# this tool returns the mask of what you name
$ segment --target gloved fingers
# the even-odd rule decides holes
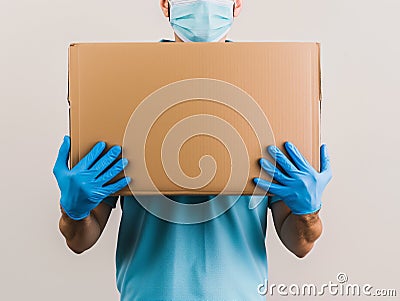
[[[98,177],[97,181],[104,184],[110,181],[116,177],[119,173],[123,171],[123,170],[127,165],[128,164],[128,160],[126,158],[122,158],[116,163],[108,170],[103,174]]]
[[[271,183],[268,191],[278,197],[282,199],[285,199],[285,197],[287,194],[288,188],[279,184]]]
[[[330,162],[329,154],[328,153],[327,146],[324,144],[323,144],[320,149],[320,157],[321,163],[320,161],[321,168],[321,172],[324,172],[331,169]]]
[[[286,195],[286,187],[279,184],[277,184],[264,180],[260,178],[254,178],[254,180],[253,180],[255,184],[264,190],[269,192],[277,196],[278,197],[282,197],[285,193]]]
[[[279,148],[273,145],[272,145],[268,147],[268,150],[270,154],[282,168],[287,175],[289,176],[293,176],[298,170],[288,158],[281,152]]]
[[[106,143],[101,141],[101,142],[96,143],[96,145],[87,153],[85,157],[80,160],[73,169],[80,170],[86,170],[90,168],[91,166],[98,158],[104,150],[106,146]]]
[[[287,184],[288,183],[290,179],[279,170],[278,167],[274,166],[271,162],[263,158],[261,159],[260,160],[260,164],[263,169],[264,170],[272,177],[279,182],[283,184]]]
[[[121,151],[122,151],[120,146],[114,146],[102,157],[91,167],[91,171],[95,172],[98,175],[108,168],[118,157],[121,153]]]
[[[284,145],[287,152],[288,153],[298,169],[302,171],[310,172],[313,168],[300,152],[295,145],[290,142],[286,142]]]
[[[332,178],[332,170],[330,164],[330,160],[327,152],[327,148],[326,145],[322,145],[320,150],[321,152],[321,168],[320,179],[323,187],[324,186],[325,188]]]
[[[56,175],[60,171],[67,171],[68,169],[68,163],[70,148],[70,138],[69,136],[65,136],[59,150],[58,156],[53,169],[53,173]]]
[[[112,184],[110,184],[102,188],[103,192],[108,196],[119,191],[125,187],[131,182],[131,178],[129,177],[125,177]]]

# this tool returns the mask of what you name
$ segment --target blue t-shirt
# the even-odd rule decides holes
[[[193,224],[177,224],[166,221],[155,216],[142,207],[134,196],[120,198],[122,213],[119,230],[116,257],[116,271],[117,287],[121,295],[121,301],[242,301],[265,300],[265,296],[258,294],[258,286],[266,282],[268,270],[265,242],[267,222],[268,196],[241,196],[228,211],[218,217],[203,223]],[[195,195],[197,196],[169,196],[172,200],[186,204],[200,203],[210,200],[213,196]],[[112,207],[116,207],[117,198],[110,197],[103,201]],[[249,209],[250,198],[259,198],[252,203],[259,204],[255,209]],[[154,197],[155,203],[164,201],[158,197]],[[277,201],[274,196],[269,203]],[[168,39],[160,42],[173,42]],[[223,196],[228,199],[233,196]]]
[[[117,285],[122,301],[151,301],[155,300],[194,301],[237,301],[266,300],[258,292],[258,285],[266,282],[268,270],[265,242],[268,206],[268,197],[257,196],[261,202],[255,209],[249,209],[250,196],[241,196],[233,206],[223,214],[207,222],[195,224],[176,224],[161,219],[148,212],[133,196],[119,198],[122,212],[119,230],[116,257],[116,273]],[[195,195],[197,196],[169,196],[175,202],[192,203],[208,201],[212,196]],[[117,198],[108,198],[102,201],[116,208]],[[155,197],[154,202],[164,201]]]

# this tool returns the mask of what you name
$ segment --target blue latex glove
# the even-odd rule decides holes
[[[332,173],[326,145],[322,145],[320,149],[321,172],[319,173],[310,165],[295,146],[288,141],[284,145],[286,150],[293,162],[293,163],[275,146],[268,147],[268,151],[282,169],[283,173],[269,161],[263,158],[260,161],[261,167],[275,180],[280,184],[273,183],[259,178],[253,178],[256,185],[266,190],[275,195],[277,200],[282,200],[289,207],[293,214],[300,215],[309,214],[318,211],[321,207],[321,199],[323,191],[332,177]]]
[[[81,220],[88,216],[93,209],[98,206],[103,199],[127,186],[131,179],[129,178],[123,178],[112,184],[105,185],[120,173],[126,167],[128,163],[127,159],[123,158],[117,161],[114,165],[110,166],[121,153],[121,146],[113,146],[109,151],[96,162],[96,161],[104,150],[107,145],[103,142],[97,143],[87,155],[81,160],[70,170],[67,166],[70,149],[70,137],[65,136],[63,143],[60,148],[57,160],[54,167],[53,172],[57,180],[61,193],[60,204],[68,216],[75,220]],[[108,171],[104,171],[109,167]]]

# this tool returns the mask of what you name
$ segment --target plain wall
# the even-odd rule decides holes
[[[324,193],[322,215],[324,227],[323,235],[307,257],[300,260],[288,252],[278,240],[270,219],[267,241],[270,283],[325,283],[336,280],[338,272],[346,272],[351,283],[368,283],[377,288],[399,288],[399,184],[399,82],[400,59],[399,20],[400,2],[395,0],[366,1],[358,0],[250,1],[244,0],[244,9],[228,37],[236,41],[319,41],[321,45],[323,89],[322,139],[328,145],[333,167],[334,178]],[[59,146],[68,129],[67,82],[67,49],[70,42],[156,41],[162,38],[173,38],[167,19],[162,16],[158,0],[134,1],[118,1],[90,0],[84,1],[2,0],[0,14],[0,83],[1,173],[2,209],[0,215],[2,244],[0,249],[1,283],[0,300],[117,300],[114,260],[120,209],[114,211],[103,235],[94,248],[79,256],[73,254],[67,247],[58,229],[59,211],[59,192],[52,170]]]

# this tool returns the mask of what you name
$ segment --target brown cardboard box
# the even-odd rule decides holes
[[[321,83],[320,78],[320,45],[316,43],[272,42],[236,43],[94,43],[72,44],[69,49],[69,90],[71,150],[71,166],[75,165],[97,141],[105,141],[109,145],[123,145],[123,156],[128,158],[130,163],[125,173],[133,178],[131,188],[138,194],[153,194],[157,189],[164,194],[264,194],[252,181],[252,177],[267,176],[260,169],[258,161],[261,156],[267,156],[265,148],[270,144],[275,144],[282,149],[284,141],[292,141],[315,168],[319,169]],[[125,195],[132,194],[128,188],[119,193]],[[165,139],[169,130],[176,135]],[[210,155],[215,161],[215,166],[211,157],[200,159],[205,155]]]

